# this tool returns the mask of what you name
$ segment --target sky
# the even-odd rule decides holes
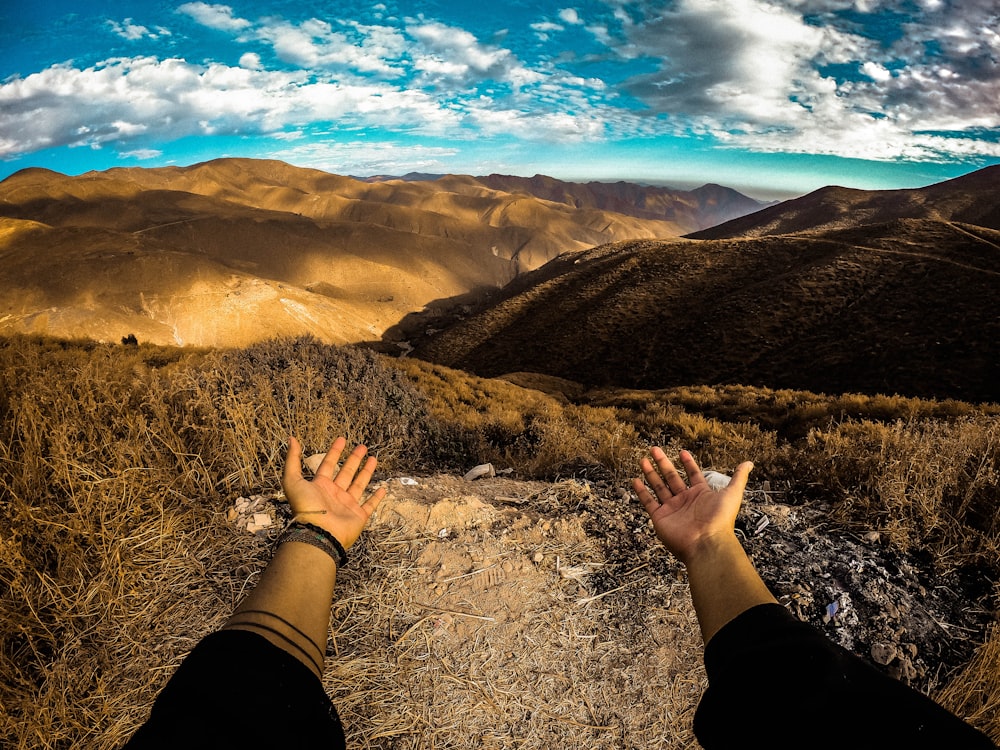
[[[0,178],[37,165],[69,174],[127,166],[182,166],[224,156],[271,158],[346,175],[426,173],[548,175],[567,180],[623,180],[684,188],[716,182],[761,198],[786,197],[832,184],[868,189],[924,186],[1000,162],[1000,2],[987,0],[559,0],[555,2],[452,0],[172,2],[168,0],[0,0]]]

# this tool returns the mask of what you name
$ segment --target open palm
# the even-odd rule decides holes
[[[644,457],[640,463],[644,478],[634,478],[632,486],[650,517],[658,537],[671,552],[683,562],[705,541],[718,534],[731,534],[742,499],[748,476],[753,467],[752,462],[745,462],[738,466],[728,486],[721,491],[715,491],[708,484],[693,456],[687,451],[680,451],[680,458],[691,486],[684,481],[671,461],[659,447],[652,447],[651,460]]]
[[[374,457],[365,458],[368,449],[362,445],[355,447],[338,471],[338,463],[346,445],[345,437],[338,437],[325,455],[312,480],[304,479],[302,472],[302,446],[295,437],[291,436],[282,479],[282,486],[294,516],[327,530],[347,549],[357,540],[371,516],[385,495],[385,488],[380,488],[364,502],[363,497],[378,462]]]

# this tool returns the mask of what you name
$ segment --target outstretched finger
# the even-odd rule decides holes
[[[337,486],[348,492],[356,475],[368,448],[363,445],[358,445],[352,451],[341,467],[334,481]]]
[[[360,506],[369,518],[373,514],[387,494],[387,490],[385,486],[380,487]]]
[[[742,495],[745,489],[750,473],[754,469],[754,464],[750,461],[745,461],[738,466],[734,472],[727,488],[738,492]]]
[[[652,494],[641,478],[636,478],[632,480],[632,487],[640,502],[648,514],[652,514],[661,504],[659,500]]]
[[[680,458],[688,477],[688,480],[693,487],[696,484],[708,484],[696,460],[689,451],[683,450],[680,453]]]
[[[670,489],[667,485],[660,471],[647,459],[643,458],[640,462],[640,469],[642,470],[645,483],[652,491],[655,495],[655,499],[662,503],[670,499],[672,493]]]
[[[329,479],[333,478],[338,463],[341,455],[346,444],[346,438],[339,436],[335,440],[323,458],[316,472],[316,476],[322,476]]]
[[[351,495],[357,500],[360,501],[365,489],[370,481],[377,465],[377,459],[373,457],[369,457],[361,468],[354,477],[347,491]]]
[[[678,494],[687,489],[687,486],[674,465],[663,450],[659,446],[654,446],[651,450],[651,455],[656,462],[657,467],[670,490],[674,494]]]

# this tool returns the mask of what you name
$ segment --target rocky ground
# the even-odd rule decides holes
[[[967,571],[940,572],[926,556],[899,553],[874,529],[860,536],[848,535],[827,522],[829,507],[794,503],[794,487],[774,490],[766,483],[749,487],[736,527],[744,546],[770,590],[801,620],[810,622],[842,646],[872,662],[887,673],[925,692],[940,687],[957,667],[965,664],[983,640],[987,624],[992,621],[991,583]],[[594,485],[595,496],[618,502],[599,503],[609,528],[616,529],[623,547],[631,538],[639,551],[655,543],[651,528],[637,502],[626,503],[627,490]],[[623,506],[628,509],[620,516],[625,529],[615,520]]]

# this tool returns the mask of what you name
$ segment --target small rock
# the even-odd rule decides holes
[[[532,558],[535,563],[541,563],[544,559],[544,554],[540,552],[536,552],[535,554],[534,552],[533,558]]]
[[[269,514],[265,513],[253,513],[253,522],[257,527],[259,529],[266,528],[272,525],[273,522]]]
[[[463,478],[466,481],[472,481],[484,477],[492,477],[496,476],[495,469],[491,463],[487,463],[476,466],[466,474]]]
[[[314,474],[316,473],[325,455],[318,453],[317,454],[313,454],[305,458],[303,462],[308,469]]]
[[[872,644],[871,651],[872,658],[875,662],[884,666],[890,664],[896,657],[896,649],[892,644],[883,642]]]
[[[227,521],[231,522],[236,521],[239,516],[239,513],[236,507],[230,507],[227,512]]]
[[[890,675],[897,679],[905,682],[909,682],[915,679],[918,675],[917,670],[909,658],[904,657],[900,659],[898,663],[891,666],[889,670]]]
[[[398,481],[399,481],[401,485],[408,486],[416,486],[419,484],[418,481],[410,477],[400,477]]]
[[[877,544],[880,540],[880,533],[877,531],[871,531],[866,533],[863,538],[865,542],[872,544]]]

